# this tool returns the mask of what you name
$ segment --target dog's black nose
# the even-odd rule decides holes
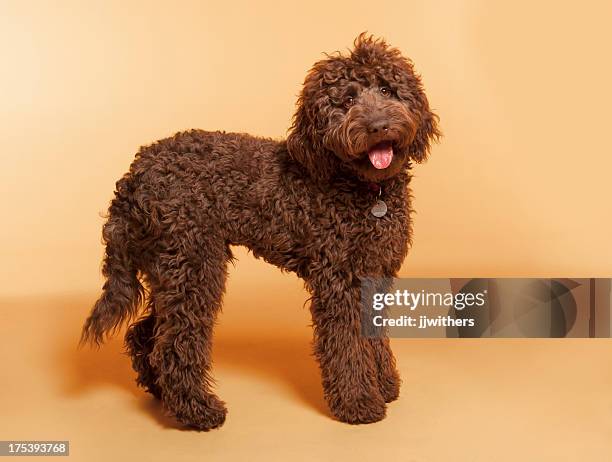
[[[388,124],[387,120],[383,119],[379,119],[377,120],[371,121],[368,126],[368,132],[371,134],[384,133],[388,132]]]

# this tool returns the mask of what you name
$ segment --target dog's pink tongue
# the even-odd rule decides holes
[[[384,169],[388,167],[391,163],[393,158],[393,149],[391,144],[383,143],[385,144],[380,144],[373,147],[369,150],[368,154],[371,164],[377,169]]]

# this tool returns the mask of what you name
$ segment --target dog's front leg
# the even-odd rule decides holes
[[[313,295],[311,309],[315,331],[315,353],[320,365],[325,397],[332,413],[341,421],[353,424],[376,422],[384,418],[386,410],[385,401],[378,382],[378,371],[375,361],[375,352],[369,340],[361,335],[359,298],[360,294],[359,283],[340,280],[333,276],[331,279],[312,281]]]
[[[381,392],[384,399],[387,403],[394,401],[399,397],[401,381],[399,374],[396,367],[396,362],[393,354],[391,350],[388,336],[377,338],[368,338],[374,352],[374,356],[378,371],[378,380]]]

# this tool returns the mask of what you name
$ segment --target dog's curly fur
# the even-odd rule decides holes
[[[220,426],[226,418],[225,404],[212,392],[211,347],[214,322],[222,303],[228,264],[232,259],[230,245],[242,245],[251,249],[254,255],[302,278],[311,294],[316,356],[320,364],[325,396],[333,415],[347,423],[369,423],[385,417],[386,403],[398,398],[400,382],[388,339],[369,339],[360,335],[360,277],[394,277],[407,253],[411,232],[409,182],[411,161],[421,162],[428,154],[430,142],[438,137],[437,118],[432,112],[412,63],[384,42],[361,33],[349,55],[336,53],[315,64],[306,77],[287,141],[277,141],[240,134],[191,130],[142,148],[127,173],[117,184],[102,236],[106,245],[103,293],[83,327],[83,340],[100,343],[124,322],[136,318],[141,305],[145,304],[144,314],[128,328],[126,344],[141,386],[160,399],[177,420],[195,429],[206,430]],[[392,145],[394,157],[386,169],[375,169],[366,153],[381,142]],[[388,206],[388,214],[377,219],[370,211],[379,194]]]

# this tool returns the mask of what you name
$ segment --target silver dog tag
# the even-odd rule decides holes
[[[371,211],[372,215],[373,215],[378,218],[383,217],[387,212],[387,207],[386,203],[382,200],[378,200],[376,204],[372,207]]]

